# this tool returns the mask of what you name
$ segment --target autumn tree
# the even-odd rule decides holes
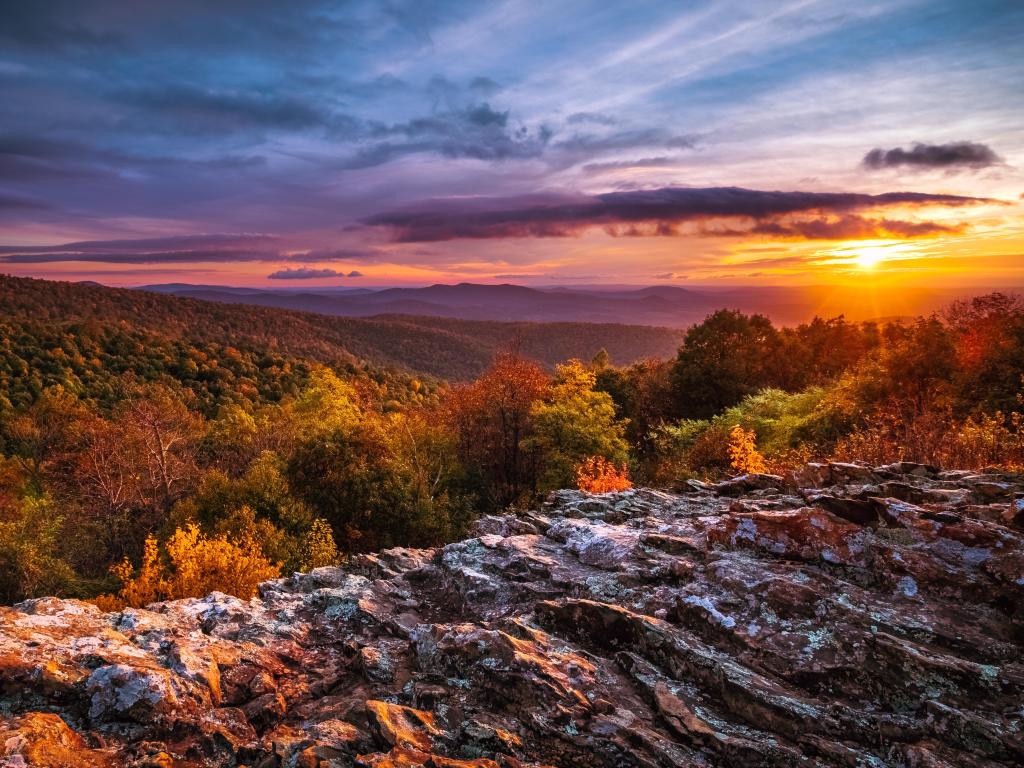
[[[549,377],[537,364],[522,358],[513,352],[503,352],[495,357],[490,367],[474,383],[454,388],[447,401],[447,420],[454,432],[459,457],[466,468],[475,473],[485,508],[500,508],[515,503],[537,491],[537,458],[523,447],[532,433],[532,407],[548,393]]]
[[[144,504],[160,516],[165,515],[176,500],[182,497],[192,486],[197,473],[196,453],[203,426],[202,419],[187,407],[182,392],[162,384],[149,384],[132,391],[115,412],[114,421],[120,426],[134,469],[140,476],[140,490]]]
[[[612,398],[606,393],[595,390],[596,375],[578,361],[574,360],[557,367],[554,380],[545,397],[534,404],[530,413],[533,424],[533,432],[524,442],[524,447],[537,456],[542,468],[541,489],[548,489],[572,487],[576,479],[576,467],[587,457],[601,457],[618,464],[627,460],[628,447],[624,439],[624,423],[617,419]]]
[[[76,395],[58,384],[45,389],[31,406],[22,413],[8,412],[3,424],[3,432],[9,450],[24,470],[35,493],[43,493],[48,477],[65,456],[73,425],[86,414],[87,410]]]
[[[222,533],[236,536],[247,530],[254,530],[267,560],[283,562],[287,569],[298,569],[302,563],[304,538],[316,519],[310,508],[292,495],[283,470],[283,460],[275,454],[264,451],[240,477],[232,477],[220,469],[209,469],[203,472],[193,495],[178,502],[172,510],[168,525],[170,529],[185,527],[191,523],[197,524],[204,533]]]
[[[266,560],[254,535],[250,532],[232,540],[223,535],[211,537],[204,535],[195,524],[175,531],[165,544],[166,557],[161,557],[156,537],[147,538],[141,565],[137,571],[127,560],[112,569],[123,584],[118,595],[101,596],[96,602],[107,611],[123,606],[142,607],[154,601],[199,597],[218,591],[248,599],[255,595],[258,583],[280,576],[280,564],[274,564]]]
[[[945,318],[954,335],[957,367],[954,382],[963,410],[973,411],[982,410],[1009,412],[1019,407],[1018,396],[1021,390],[1021,377],[1024,372],[1024,300],[1021,296],[1002,293],[995,293],[953,303],[946,311]]]
[[[365,414],[359,423],[341,428],[326,436],[300,443],[287,465],[288,480],[294,493],[331,525],[338,542],[346,551],[372,550],[395,545],[418,546],[435,545],[464,529],[469,513],[468,501],[455,475],[461,473],[452,439],[438,422],[400,413]]]
[[[756,436],[753,430],[747,430],[737,424],[731,429],[728,449],[732,468],[743,473],[767,473],[767,465],[764,458],[758,450],[756,443]]]
[[[61,556],[63,520],[52,501],[45,497],[29,497],[24,499],[6,500],[0,506],[0,604],[9,603],[27,598],[66,593],[77,581],[75,573]]]

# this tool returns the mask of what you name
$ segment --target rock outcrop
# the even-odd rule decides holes
[[[524,768],[528,766],[1007,766],[1024,764],[1024,477],[945,471],[905,463],[876,468],[854,465],[810,465],[791,477],[743,476],[716,485],[693,482],[680,494],[640,489],[598,496],[563,490],[534,513],[478,520],[474,538],[433,550],[394,549],[262,585],[259,598],[246,601],[220,594],[106,614],[83,602],[39,598],[0,611],[0,766],[286,766],[290,768]]]

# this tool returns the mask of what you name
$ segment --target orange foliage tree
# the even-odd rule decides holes
[[[475,382],[453,389],[447,403],[447,419],[456,436],[457,452],[465,466],[474,468],[479,472],[485,503],[493,507],[503,507],[520,500],[524,494],[535,490],[537,475],[536,458],[523,449],[523,442],[532,432],[531,407],[547,393],[550,383],[549,377],[537,364],[522,358],[513,352],[504,352],[496,356],[490,367]]]
[[[576,481],[578,489],[590,493],[606,493],[626,490],[632,487],[626,464],[618,465],[602,456],[594,456],[586,459],[579,464],[576,469]]]

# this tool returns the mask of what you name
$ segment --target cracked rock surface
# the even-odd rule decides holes
[[[521,768],[545,766],[900,766],[928,768],[1024,765],[1024,476],[949,472],[903,463],[875,468],[853,464],[809,465],[787,478],[753,474],[672,493],[641,489],[597,496],[561,490],[531,514],[483,517],[468,540],[431,550],[394,549],[353,558],[349,564],[265,583],[251,602],[219,594],[106,614],[83,602],[47,598],[0,609],[0,766],[287,766],[291,768]]]

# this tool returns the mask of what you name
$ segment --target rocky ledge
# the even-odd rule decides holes
[[[76,600],[40,599],[0,610],[0,766],[216,766],[508,768],[527,766],[1003,766],[1024,764],[1024,476],[946,472],[908,463],[879,467],[812,464],[789,478],[750,474],[713,485],[692,482],[678,494],[640,489],[603,496],[561,491],[533,514],[482,518],[473,538],[434,550],[395,549],[353,558],[350,564],[262,584],[260,596],[248,602],[221,594],[108,614]]]

